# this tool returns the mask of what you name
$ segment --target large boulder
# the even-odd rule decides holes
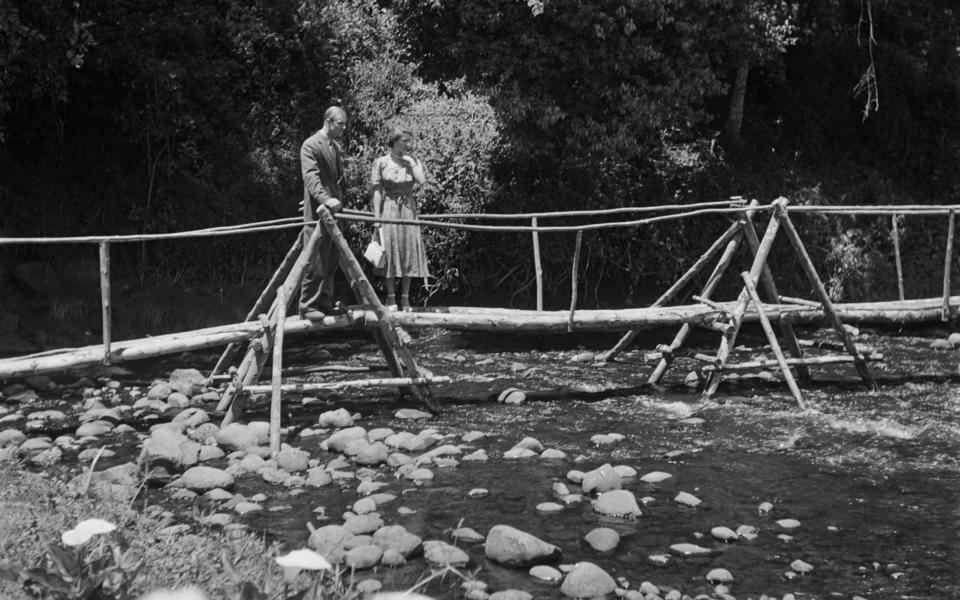
[[[559,548],[532,535],[507,525],[495,525],[487,535],[484,549],[487,558],[505,565],[517,567],[522,567],[559,560],[561,553]]]
[[[601,494],[593,503],[593,507],[596,512],[610,516],[622,518],[634,518],[641,515],[641,511],[633,493],[627,490],[612,490]]]
[[[219,430],[220,431],[215,435],[217,443],[228,448],[238,450],[243,450],[258,445],[258,437],[257,432],[253,431],[249,426],[238,423],[232,423]]]
[[[285,448],[277,455],[276,460],[279,467],[291,473],[294,473],[306,470],[309,466],[309,462],[310,456],[308,452],[295,448]]]
[[[152,431],[151,436],[142,444],[142,458],[149,460],[163,460],[168,461],[179,467],[191,466],[198,462],[201,446],[172,427],[158,427]]]
[[[423,544],[425,560],[431,565],[444,567],[449,566],[457,567],[466,565],[469,561],[469,556],[463,550],[445,542],[433,540],[435,541],[425,541]]]
[[[337,431],[320,444],[321,448],[326,450],[338,452],[344,452],[347,446],[354,440],[366,438],[366,431],[364,427],[356,426]]]
[[[593,598],[602,597],[613,593],[617,586],[615,580],[599,566],[589,562],[578,562],[567,575],[561,585],[561,594],[571,598]]]
[[[313,530],[308,541],[308,546],[326,558],[330,562],[335,564],[344,561],[345,551],[345,544],[354,535],[345,528],[339,525],[328,525]]]
[[[392,525],[379,528],[373,535],[373,543],[379,546],[385,550],[394,550],[406,558],[415,553],[420,547],[422,543],[422,539],[418,536],[410,532],[400,525]]]
[[[176,369],[171,372],[169,379],[169,385],[175,391],[180,393],[189,398],[196,394],[200,393],[206,385],[207,379],[203,376],[199,370],[190,368],[184,369]]]
[[[217,488],[226,488],[232,486],[234,482],[234,478],[224,470],[206,466],[194,466],[187,470],[180,478],[177,483],[178,485],[194,491],[202,492]]]
[[[620,474],[609,464],[605,464],[595,469],[585,473],[581,484],[584,494],[601,493],[622,488],[622,482]]]

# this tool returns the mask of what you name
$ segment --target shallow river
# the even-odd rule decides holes
[[[611,345],[613,338],[506,339],[489,336],[426,333],[413,344],[419,358],[433,373],[454,376],[455,382],[435,389],[444,411],[431,421],[397,421],[393,414],[401,405],[391,393],[325,397],[308,407],[289,397],[284,421],[292,434],[314,422],[319,412],[344,405],[362,416],[359,425],[418,431],[429,426],[449,436],[479,430],[489,435],[470,445],[488,450],[490,461],[435,469],[435,480],[418,487],[382,468],[388,491],[399,496],[380,511],[387,524],[400,524],[425,539],[449,539],[449,530],[463,525],[483,533],[496,524],[507,523],[561,547],[565,564],[587,559],[636,586],[644,580],[693,595],[714,590],[703,578],[714,567],[726,568],[735,576],[729,592],[738,598],[794,593],[799,598],[960,598],[960,390],[955,379],[959,353],[928,349],[936,331],[904,333],[866,332],[855,341],[885,354],[885,363],[871,365],[881,384],[878,392],[864,389],[850,366],[812,370],[818,382],[803,389],[810,410],[799,410],[781,382],[752,379],[723,385],[716,405],[701,406],[697,392],[682,383],[693,363],[679,359],[662,390],[640,386],[652,366],[637,349],[610,366],[595,365],[590,355]],[[307,543],[307,524],[335,523],[357,498],[355,480],[294,495],[250,475],[238,480],[235,491],[247,495],[266,493],[265,511],[242,518],[252,528],[270,533],[292,550]],[[553,513],[538,513],[537,504],[555,500],[550,487],[573,469],[587,471],[606,463],[631,466],[641,474],[659,469],[674,476],[656,485],[629,478],[623,486],[645,500],[642,516],[634,520],[609,519],[594,513],[588,500]],[[303,371],[322,363],[374,366],[377,377],[383,362],[368,339],[318,339],[291,348],[285,360],[301,378],[336,379],[344,375]],[[484,559],[482,544],[460,544],[491,589],[521,588],[540,598],[559,598],[557,585],[536,582],[523,570],[501,568]],[[527,435],[568,454],[564,460],[505,460],[502,454]],[[374,574],[389,590],[411,585],[428,571],[420,559],[399,570],[380,569]],[[177,364],[207,368],[214,354],[135,366],[133,379],[164,375]],[[583,541],[584,534],[601,525],[618,530],[622,541],[612,553],[598,554]],[[756,526],[757,539],[723,543],[710,537],[711,527]],[[681,542],[697,543],[714,551],[705,557],[685,558],[670,554],[669,546]],[[526,404],[503,405],[492,400],[509,385],[529,392]],[[323,461],[333,458],[319,448],[323,435],[295,443]],[[439,597],[461,597],[455,584],[435,581],[427,591]],[[624,440],[600,447],[590,443],[592,434],[623,433]],[[753,347],[737,354],[738,361],[757,355],[759,338],[748,335],[740,339]],[[691,509],[673,499],[682,490],[704,501]],[[798,558],[814,566],[810,573],[795,576],[789,565]],[[799,520],[799,527],[787,530],[776,523],[786,518]],[[829,342],[829,336],[804,331],[804,339]],[[467,491],[487,487],[490,495],[471,499]],[[249,411],[247,419],[265,419],[265,407]],[[321,522],[314,509],[323,505],[330,520]],[[665,565],[653,563],[651,555],[671,555]],[[774,504],[768,515],[757,511],[763,501]],[[643,339],[640,344],[648,349],[661,339]],[[701,349],[710,353],[710,338],[703,339]]]

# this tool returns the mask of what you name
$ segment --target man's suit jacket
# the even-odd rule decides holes
[[[303,214],[305,221],[312,221],[317,218],[313,208],[321,205],[330,198],[336,198],[342,201],[343,167],[341,154],[336,143],[323,134],[321,129],[303,142],[300,155],[301,161],[301,169],[304,187]]]

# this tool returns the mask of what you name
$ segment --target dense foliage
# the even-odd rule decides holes
[[[366,207],[368,170],[388,126],[400,124],[413,130],[433,181],[423,195],[425,212],[550,210],[714,200],[736,193],[766,200],[780,194],[813,202],[954,203],[960,193],[960,120],[960,64],[957,15],[947,0],[917,3],[900,0],[642,0],[315,0],[256,3],[210,0],[192,2],[11,0],[0,8],[0,217],[3,231],[20,234],[163,231],[291,215],[299,198],[298,145],[318,126],[325,106],[341,101],[352,117],[348,143],[351,206]],[[586,237],[584,288],[589,303],[640,302],[685,267],[722,223],[717,219]],[[232,284],[263,279],[285,250],[289,235],[249,242],[224,238],[192,244],[130,246],[117,251],[118,269],[167,282]],[[529,239],[430,231],[431,263],[442,291],[530,302]],[[866,249],[885,235],[887,223],[862,220],[809,223],[816,254],[839,269],[833,274],[838,295],[889,294],[890,289],[868,289],[856,277],[890,258]],[[548,290],[555,303],[565,303],[573,236],[544,236]],[[23,261],[51,257],[32,247],[4,251],[3,280]],[[906,223],[904,237],[918,242],[925,225]],[[353,226],[353,240],[361,244],[367,230]]]

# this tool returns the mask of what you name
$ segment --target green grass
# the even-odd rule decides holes
[[[146,592],[159,588],[179,587],[194,584],[205,590],[212,599],[238,597],[238,582],[224,569],[222,559],[225,550],[236,572],[262,588],[265,581],[279,578],[279,569],[272,560],[278,550],[262,538],[248,533],[226,537],[219,529],[207,528],[192,524],[191,532],[163,538],[156,534],[159,529],[169,524],[162,519],[160,510],[137,511],[128,502],[117,499],[73,495],[64,482],[42,474],[20,470],[14,465],[0,465],[0,559],[15,567],[40,567],[48,569],[47,544],[59,542],[62,533],[86,518],[101,518],[116,524],[119,532],[130,545],[130,551],[143,561],[130,582],[131,596],[135,598]],[[0,598],[18,599],[31,597],[21,585],[0,578]]]

